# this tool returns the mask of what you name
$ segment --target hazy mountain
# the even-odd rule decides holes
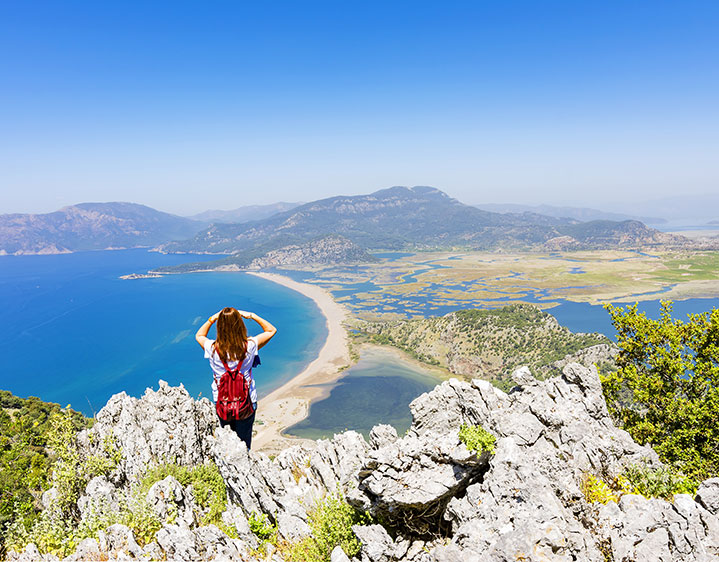
[[[259,220],[267,218],[280,212],[287,211],[303,204],[299,202],[279,202],[274,204],[245,206],[232,210],[209,210],[186,218],[211,223],[217,222],[230,223],[240,223],[255,220]]]
[[[636,221],[613,222],[609,221],[595,221],[580,223],[576,220],[550,217],[534,213],[502,214],[485,211],[462,203],[431,187],[392,187],[367,195],[339,196],[308,203],[266,219],[240,224],[215,224],[186,241],[166,243],[160,249],[167,252],[196,252],[236,254],[243,263],[276,249],[337,233],[365,249],[409,249],[413,250],[463,248],[480,250],[509,249],[562,249],[631,247],[667,243],[678,243],[683,239],[658,232]]]
[[[149,207],[132,203],[113,202],[109,203],[86,203],[65,207],[55,212],[44,214],[12,214],[0,215],[0,254],[42,254],[65,253],[74,251],[153,246],[170,240],[190,237],[207,226],[207,222],[201,222],[158,211]]]
[[[631,207],[644,215],[660,216],[671,221],[678,221],[693,222],[698,225],[704,223],[708,220],[715,220],[719,206],[719,193],[698,195],[686,194],[650,200],[632,204]],[[617,202],[612,204],[608,204],[607,208],[627,213],[627,203]]]
[[[660,224],[667,221],[663,218],[623,214],[582,207],[539,205],[534,206],[515,204],[481,204],[475,206],[483,210],[501,213],[518,213],[529,212],[559,218],[569,218],[578,220],[583,222],[595,220],[623,221],[628,220],[637,220],[645,223]]]

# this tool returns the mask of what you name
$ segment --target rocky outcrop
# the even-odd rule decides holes
[[[150,466],[161,462],[192,466],[204,463],[210,456],[212,434],[217,425],[217,418],[213,404],[206,398],[196,401],[192,399],[182,385],[170,388],[165,381],[160,381],[158,390],[147,389],[141,400],[128,396],[124,392],[114,395],[96,416],[96,421],[92,428],[81,433],[79,439],[82,447],[90,454],[107,453],[109,449],[122,451],[121,459],[112,479],[117,483],[135,480]]]
[[[368,442],[352,430],[309,447],[295,445],[272,459],[247,449],[229,429],[216,427],[209,403],[192,401],[183,388],[161,387],[136,400],[121,394],[113,398],[98,416],[98,423],[84,435],[84,447],[97,448],[98,439],[112,434],[124,458],[112,478],[91,480],[78,506],[84,520],[96,505],[121,503],[145,464],[169,457],[179,464],[216,463],[225,483],[229,501],[220,526],[200,524],[193,491],[170,476],[152,485],[143,500],[162,522],[162,527],[144,547],[127,526],[113,525],[81,543],[71,559],[94,558],[213,560],[254,560],[257,543],[247,519],[264,515],[283,541],[295,542],[310,534],[310,512],[317,499],[340,491],[352,505],[370,512],[373,523],[352,527],[363,546],[355,559],[361,562],[415,561],[420,562],[460,561],[551,560],[612,561],[657,560],[706,561],[719,558],[719,478],[704,481],[695,497],[678,494],[670,501],[625,494],[618,502],[588,503],[581,486],[588,473],[609,480],[634,463],[660,467],[656,454],[613,425],[605,406],[597,371],[572,362],[564,366],[560,375],[540,382],[525,367],[513,372],[514,389],[506,394],[482,379],[468,382],[449,380],[412,402],[413,425],[403,437],[389,426],[375,426]],[[496,437],[495,452],[469,450],[458,434],[461,425],[480,425]],[[16,561],[42,558],[31,544],[24,553],[10,555]],[[335,548],[331,560],[345,562],[349,557]],[[281,550],[267,557],[282,562]],[[159,416],[157,424],[149,423],[149,416]]]
[[[270,251],[261,257],[255,259],[249,264],[248,269],[265,269],[279,266],[292,265],[329,265],[359,263],[371,263],[379,260],[345,237],[337,235],[330,235],[325,237],[319,238],[300,245],[291,245]]]

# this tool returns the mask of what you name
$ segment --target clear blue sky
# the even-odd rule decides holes
[[[603,201],[648,199],[678,193],[717,193],[719,187],[719,2],[609,1],[333,2],[27,1],[0,2],[0,212],[44,212],[81,201],[130,200],[182,215],[209,209],[369,192],[392,185],[433,185],[468,203],[503,202],[601,205]]]

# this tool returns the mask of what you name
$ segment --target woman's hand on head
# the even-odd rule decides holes
[[[209,320],[211,323],[215,323],[218,319],[220,315],[221,312],[217,312],[209,318]]]
[[[238,310],[239,314],[244,318],[249,319],[251,319],[252,313],[253,312],[250,312],[242,310]]]

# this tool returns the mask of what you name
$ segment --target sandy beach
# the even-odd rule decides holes
[[[313,385],[323,385],[336,381],[342,374],[341,369],[351,364],[346,330],[343,325],[347,314],[346,309],[334,301],[329,292],[320,287],[295,281],[282,275],[259,272],[252,272],[251,274],[282,285],[301,293],[314,301],[318,306],[326,319],[328,331],[327,339],[318,356],[300,373],[288,382],[259,401],[257,417],[252,445],[254,450],[272,453],[304,440],[284,436],[280,433],[286,428],[304,419],[308,414],[310,403],[326,394],[326,389]]]

